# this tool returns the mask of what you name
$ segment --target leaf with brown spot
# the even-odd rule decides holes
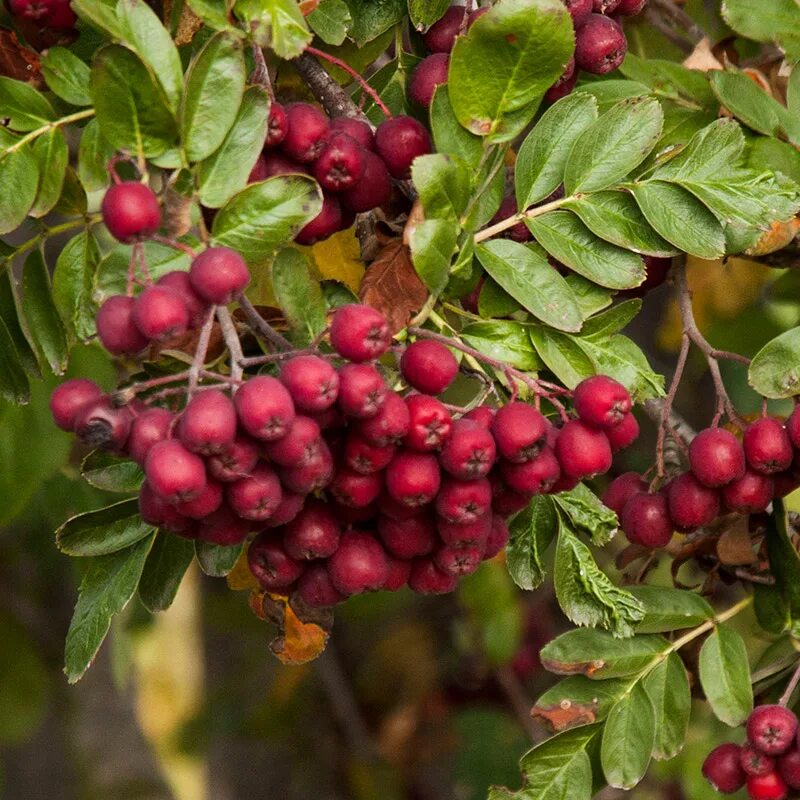
[[[300,12],[303,16],[307,16],[314,11],[318,7],[320,0],[301,0],[298,4]]]
[[[408,248],[403,245],[401,240],[397,239],[386,245],[381,251],[365,273],[359,293],[361,301],[374,307],[384,313],[389,322],[392,333],[396,333],[404,328],[412,316],[424,305],[428,295],[427,290],[414,269]]]
[[[269,594],[264,597],[263,608],[268,618],[276,622],[279,628],[279,635],[270,642],[270,649],[281,662],[288,665],[296,665],[306,663],[319,657],[326,647],[332,623],[332,615],[328,614],[329,625],[325,626],[316,621],[303,621],[289,603],[287,597]]]
[[[25,82],[38,89],[44,88],[44,83],[42,76],[39,54],[34,50],[22,44],[13,31],[5,30],[0,30],[0,75],[8,77]]]
[[[767,255],[778,251],[789,245],[800,231],[800,219],[794,218],[786,222],[776,221],[772,222],[769,229],[763,233],[756,244],[746,251],[746,255],[757,256]]]
[[[723,532],[717,541],[717,554],[722,564],[729,565],[750,565],[758,562],[758,557],[754,551],[749,528],[749,518],[739,518],[728,528]]]
[[[535,706],[531,713],[533,717],[543,720],[555,733],[576,726],[590,724],[596,721],[596,703],[585,704],[563,700],[560,704],[548,706]]]
[[[235,591],[244,590],[259,590],[259,585],[255,577],[249,569],[247,555],[248,545],[245,544],[235,564],[226,577],[226,580],[229,588]]]

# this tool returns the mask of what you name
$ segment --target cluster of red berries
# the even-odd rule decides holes
[[[261,181],[276,175],[299,173],[312,175],[322,188],[324,198],[321,212],[294,237],[299,244],[310,245],[352,225],[356,214],[369,211],[388,202],[392,192],[392,178],[403,180],[410,178],[410,167],[415,157],[432,152],[430,134],[420,122],[410,116],[399,116],[387,119],[374,132],[366,121],[347,116],[329,118],[320,108],[306,103],[295,103],[285,106],[275,102],[270,106],[268,130],[264,149],[250,175],[249,182]]]
[[[765,511],[775,497],[782,497],[800,486],[800,406],[785,422],[765,416],[751,423],[744,429],[742,442],[726,428],[712,427],[701,431],[690,443],[688,452],[689,470],[673,478],[657,492],[651,492],[642,476],[634,472],[625,473],[612,482],[603,499],[605,504],[619,515],[623,530],[630,541],[648,547],[663,547],[670,541],[673,531],[688,533],[708,525],[723,513],[751,514]]]
[[[68,31],[74,28],[77,18],[70,6],[70,0],[9,0],[9,8],[12,14],[22,19],[32,22],[40,28],[56,31]]]
[[[726,794],[732,794],[745,787],[751,800],[784,800],[795,792],[800,792],[800,740],[798,736],[798,719],[792,711],[781,705],[763,705],[754,709],[746,724],[747,740],[742,746],[732,743],[720,745],[709,754],[703,765],[703,774],[717,791]]]

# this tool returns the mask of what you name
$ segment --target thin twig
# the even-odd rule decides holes
[[[197,388],[201,371],[204,364],[207,353],[214,321],[215,317],[215,310],[212,306],[208,311],[206,319],[201,329],[196,348],[192,364],[189,370],[188,391],[187,393],[189,398],[194,394]]]
[[[255,333],[260,335],[273,346],[283,350],[293,350],[293,345],[270,325],[266,322],[246,295],[242,294],[237,297],[241,309],[247,320],[248,324]]]
[[[574,196],[565,197],[513,215],[479,231],[474,238],[476,243],[489,239],[527,219],[538,217],[560,207],[569,201],[576,199],[580,195],[572,195]]]
[[[229,311],[226,306],[216,306],[216,315],[221,327],[223,338],[230,355],[230,361],[231,377],[238,382],[242,379],[243,371],[241,364],[243,357],[240,340]]]
[[[191,247],[174,239],[157,234],[154,234],[149,237],[151,241],[167,246],[180,251],[186,254],[191,258],[195,258],[197,254]]]
[[[665,477],[665,440],[670,416],[678,388],[684,372],[690,346],[690,339],[685,333],[682,337],[681,348],[670,388],[663,404],[660,417],[656,452],[657,474],[659,478]],[[677,460],[677,464],[672,463],[671,465],[680,468],[680,458],[670,460]]]
[[[780,698],[779,703],[782,706],[787,706],[790,700],[792,695],[800,682],[800,662],[799,662],[784,692]]]

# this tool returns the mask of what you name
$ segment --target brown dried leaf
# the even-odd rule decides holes
[[[187,4],[184,4],[182,9],[175,36],[175,42],[177,46],[182,46],[190,43],[193,39],[195,35],[202,27],[202,21]]]
[[[268,594],[263,597],[262,606],[266,617],[276,623],[279,628],[279,634],[270,644],[270,649],[281,662],[288,665],[296,665],[306,663],[319,657],[326,647],[332,625],[332,614],[329,610],[318,613],[313,621],[301,619],[289,602],[286,596]]]
[[[235,591],[242,590],[258,590],[259,586],[258,582],[250,570],[248,565],[247,552],[249,545],[245,544],[236,563],[226,577],[226,580],[229,588]]]
[[[384,247],[365,273],[360,289],[359,296],[362,302],[371,305],[384,313],[388,319],[392,333],[396,333],[405,327],[412,315],[422,307],[427,299],[428,294],[424,285],[414,269],[408,249],[399,238]]]
[[[717,58],[713,51],[711,41],[705,36],[696,46],[692,53],[684,60],[683,65],[688,68],[706,72],[712,70],[719,70],[723,69],[723,65]]]
[[[34,50],[24,45],[19,41],[15,32],[7,30],[0,30],[0,75],[28,83],[36,88],[44,88],[44,83],[41,73],[41,68],[39,54]]]
[[[580,725],[586,725],[595,722],[599,705],[598,700],[588,703],[579,703],[564,698],[560,703],[547,706],[536,705],[531,711],[531,716],[546,722],[553,732],[559,732]]]
[[[722,564],[739,566],[757,563],[758,558],[753,549],[753,545],[749,529],[749,520],[743,517],[738,519],[728,528],[723,532],[717,541],[717,554]]]
[[[550,659],[542,658],[542,665],[547,671],[560,675],[583,675],[590,677],[605,666],[606,662],[600,659],[582,662],[578,661],[570,662],[562,662]]]

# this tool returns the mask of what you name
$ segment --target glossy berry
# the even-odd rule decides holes
[[[105,349],[114,355],[134,355],[143,350],[148,344],[148,339],[141,332],[134,322],[134,309],[136,302],[135,298],[121,295],[116,295],[110,297],[103,302],[98,311],[96,318],[96,325],[98,336]]]
[[[66,431],[72,431],[79,411],[90,402],[99,400],[103,393],[100,387],[91,380],[79,378],[67,380],[58,386],[51,394],[49,404],[50,411],[56,426]]]
[[[175,506],[176,510],[186,517],[197,520],[205,519],[219,509],[223,501],[223,488],[221,484],[213,480],[207,479],[206,485],[196,498],[184,502],[180,502]]]
[[[650,548],[658,548],[666,546],[672,537],[673,527],[669,514],[667,499],[663,493],[650,493],[640,492],[632,496],[626,503],[623,509],[621,520],[621,527],[630,542]]]
[[[788,787],[777,772],[773,772],[763,776],[748,776],[746,783],[748,793],[751,800],[785,800],[788,794]]]
[[[378,358],[388,350],[392,339],[388,322],[381,312],[369,305],[351,304],[340,307],[335,313],[330,328],[331,344],[338,354],[349,361],[362,362]]]
[[[410,574],[411,566],[411,562],[406,560],[397,559],[387,555],[388,568],[387,577],[381,587],[382,591],[396,591],[406,585]]]
[[[324,195],[322,207],[319,213],[299,231],[295,238],[296,243],[303,245],[311,245],[318,241],[324,240],[342,228],[342,210],[339,200],[331,195]]]
[[[246,381],[238,390],[234,396],[234,403],[240,424],[251,436],[264,441],[273,441],[282,437],[287,433],[295,417],[295,409],[290,394],[280,381],[270,376],[256,376]]]
[[[346,364],[339,369],[339,387],[338,402],[340,410],[348,417],[357,418],[367,418],[375,416],[385,401],[388,392],[388,388],[381,374],[372,364]]]
[[[631,398],[624,386],[615,380],[605,375],[596,375],[582,380],[574,390],[573,399],[575,410],[582,421],[599,428],[612,428],[621,423],[631,409]]]
[[[217,480],[224,482],[233,482],[249,473],[255,466],[259,458],[259,446],[254,440],[244,436],[237,436],[231,444],[220,453],[208,459],[207,464],[209,474]]]
[[[638,438],[640,430],[639,424],[632,412],[625,415],[620,423],[613,427],[604,429],[604,432],[609,442],[613,454],[628,447]]]
[[[328,488],[329,492],[341,505],[352,508],[365,508],[371,505],[378,497],[383,486],[383,477],[375,473],[363,474],[346,468],[338,467],[333,479]]]
[[[569,420],[561,429],[555,444],[555,453],[564,474],[579,479],[607,472],[612,462],[611,448],[607,438],[603,432],[586,424],[580,420]]]
[[[161,222],[161,213],[157,197],[148,186],[134,181],[126,181],[111,186],[106,192],[101,205],[101,211],[104,223],[113,237],[124,243],[130,243],[152,235],[159,229]]]
[[[746,726],[748,740],[763,753],[774,756],[784,753],[794,744],[798,729],[798,721],[796,715],[787,708],[776,704],[759,706],[753,710],[748,719]]]
[[[325,564],[319,563],[309,566],[298,580],[294,595],[305,604],[313,608],[331,607],[347,598],[337,590],[333,584]]]
[[[235,251],[226,247],[211,247],[196,256],[190,268],[189,275],[191,285],[196,294],[207,302],[217,305],[226,305],[248,285],[250,278],[249,271],[243,258]]]
[[[496,446],[494,438],[490,432],[473,422],[465,419],[459,419],[453,423],[451,434],[441,450],[440,461],[442,468],[454,477],[463,480],[472,480],[487,475],[495,462],[496,454]]]
[[[535,458],[543,447],[548,427],[548,423],[544,416],[533,406],[519,401],[513,401],[498,409],[491,422],[491,431],[497,445],[498,454],[508,461],[519,463]]]
[[[328,571],[332,581],[337,590],[348,597],[366,591],[379,589],[387,579],[389,567],[387,556],[381,545],[371,534],[355,531],[344,535],[338,548],[328,561]]]
[[[417,66],[411,76],[408,86],[408,95],[414,102],[427,109],[431,104],[436,87],[447,82],[449,63],[449,55],[445,53],[435,53],[423,59]]]
[[[794,746],[791,750],[781,755],[778,759],[778,772],[786,784],[791,788],[795,790],[800,790],[800,750]]]
[[[321,440],[319,452],[314,459],[305,464],[282,468],[280,472],[280,479],[283,486],[291,492],[305,495],[323,489],[330,483],[334,476],[334,464],[332,456],[325,442]]]
[[[99,448],[116,452],[122,452],[129,437],[133,416],[128,406],[117,407],[113,406],[108,398],[103,396],[82,406],[76,413],[74,425],[74,432],[83,444],[92,448]]]
[[[177,508],[156,494],[145,480],[140,489],[138,499],[138,505],[139,513],[145,523],[175,533],[183,533],[192,525],[192,521],[179,512]]]
[[[432,53],[451,53],[456,38],[460,32],[466,9],[462,6],[451,6],[437,22],[433,24],[423,36],[423,40],[428,50]]]
[[[404,520],[395,520],[383,515],[378,518],[377,531],[388,552],[398,559],[408,559],[428,554],[433,551],[437,543],[436,529],[432,520],[428,514],[418,514]]]
[[[702,767],[702,774],[717,791],[726,794],[731,794],[737,792],[745,785],[746,775],[741,767],[740,754],[741,749],[737,744],[727,743],[717,746],[706,758]]]
[[[377,152],[384,162],[392,177],[399,179],[410,179],[412,162],[419,156],[431,153],[433,148],[430,135],[425,127],[417,120],[412,117],[401,115],[386,120],[378,126],[375,135],[375,143]]]
[[[158,442],[168,438],[172,429],[175,419],[174,414],[166,408],[153,407],[137,414],[132,423],[125,449],[130,458],[142,467],[152,446]]]
[[[788,469],[792,462],[793,456],[792,444],[788,434],[780,421],[770,417],[766,417],[757,420],[748,425],[744,432],[743,439],[743,446],[747,462],[750,468],[757,472],[768,475]]]
[[[374,150],[375,146],[374,135],[370,126],[367,122],[353,117],[343,116],[340,116],[330,119],[330,132],[341,132],[346,134],[356,141],[366,150]]]
[[[573,20],[573,23],[576,27],[586,20],[593,10],[593,0],[563,0]]]
[[[323,411],[332,405],[337,400],[339,385],[339,375],[329,361],[314,355],[300,355],[289,359],[283,364],[280,374],[280,380],[288,390],[297,409],[310,412]]]
[[[297,174],[305,174],[310,175],[309,169],[305,166],[296,161],[290,159],[279,153],[270,152],[268,155],[264,156],[263,173],[264,179],[280,175]]]
[[[396,392],[390,391],[377,414],[367,419],[359,420],[355,428],[358,434],[373,446],[381,447],[391,444],[399,444],[408,433],[410,422],[410,416],[408,408],[403,400]]]
[[[269,459],[276,464],[287,467],[295,466],[299,467],[309,464],[318,458],[323,446],[320,427],[315,420],[303,415],[297,415],[289,427],[285,435],[277,440],[265,443],[264,450]]]
[[[256,466],[248,476],[226,486],[226,499],[232,510],[239,516],[246,520],[262,521],[268,519],[279,505],[282,497],[281,485],[275,472],[269,465],[262,463]]]
[[[315,177],[324,190],[335,192],[342,191],[351,187],[361,178],[364,170],[364,150],[358,142],[345,133],[340,132],[329,135],[319,156],[313,164],[312,170]]]
[[[304,495],[296,494],[283,489],[280,502],[269,519],[265,523],[267,527],[273,528],[285,525],[293,520],[305,506],[306,498]]]
[[[426,339],[422,339],[414,342],[405,349],[400,361],[400,369],[404,378],[412,387],[425,394],[437,395],[443,392],[453,381],[458,373],[458,363],[449,348],[439,342]]]
[[[297,560],[309,560],[319,558],[327,558],[335,552],[339,544],[341,529],[338,520],[327,504],[317,501],[313,501],[306,505],[304,509],[289,523],[283,528],[283,546],[288,555]]]
[[[733,434],[721,428],[710,428],[699,432],[691,442],[689,448],[689,461],[691,469],[700,482],[712,488],[721,486],[743,477],[745,470],[745,456],[742,446]]]
[[[201,521],[196,529],[196,538],[211,543],[224,546],[228,546],[241,543],[248,535],[251,523],[238,516],[223,502],[221,507]]]
[[[236,412],[233,403],[227,394],[217,389],[207,389],[196,394],[189,402],[181,415],[178,427],[178,435],[182,442],[190,451],[206,455],[213,455],[224,451],[233,444],[236,435],[237,425]]]
[[[505,483],[514,491],[529,497],[551,491],[561,476],[561,465],[550,447],[544,447],[535,458],[521,463],[501,462],[501,474]]]
[[[287,135],[289,127],[288,118],[285,108],[280,104],[276,102],[272,102],[270,106],[268,121],[268,128],[264,147],[269,148],[276,147],[283,142]]]
[[[429,454],[415,453],[411,451],[401,451],[394,459],[387,469],[385,474],[386,486],[390,495],[397,501],[410,507],[417,508],[429,503],[437,496],[441,483],[441,475],[439,465],[435,456]]]
[[[492,514],[486,513],[469,523],[452,522],[441,517],[437,519],[437,530],[440,538],[446,545],[461,546],[469,544],[484,544],[489,536],[492,524]]]
[[[289,586],[300,577],[305,567],[301,562],[290,557],[284,548],[280,538],[274,532],[270,531],[259,534],[253,541],[247,551],[248,564],[251,572],[263,587],[268,590],[278,590]]]
[[[208,312],[208,303],[197,295],[192,287],[188,272],[175,270],[165,274],[156,282],[156,286],[168,288],[176,292],[182,297],[189,314],[189,327],[201,326]]]
[[[441,449],[449,439],[453,425],[451,415],[447,408],[438,400],[426,395],[416,394],[406,397],[405,401],[409,414],[409,425],[408,432],[404,440],[404,446],[419,452],[429,452]]]
[[[763,753],[755,747],[750,742],[745,742],[742,747],[740,755],[742,767],[746,774],[752,776],[763,776],[775,771],[775,759]]]
[[[443,545],[433,555],[434,562],[439,569],[447,575],[458,576],[470,574],[476,570],[482,559],[483,552],[480,546],[472,544],[461,546]]]
[[[742,477],[724,486],[721,490],[722,498],[726,507],[733,511],[744,514],[751,514],[765,510],[774,497],[774,483],[771,478],[748,469]]]
[[[786,431],[794,448],[800,449],[800,405],[796,405],[792,413],[785,422]]]
[[[388,202],[391,196],[392,189],[391,178],[387,168],[382,159],[372,151],[363,151],[363,171],[360,179],[351,187],[341,192],[339,196],[343,205],[352,212],[359,213],[367,212]]]
[[[602,501],[605,505],[616,513],[618,517],[621,517],[622,511],[628,499],[638,492],[647,492],[648,488],[648,484],[640,474],[636,472],[631,471],[622,474],[613,480],[602,497]]]
[[[379,472],[386,468],[394,456],[396,448],[392,444],[380,447],[374,447],[356,434],[351,433],[345,441],[344,454],[344,461],[350,469],[360,474],[370,474]]]
[[[172,503],[184,502],[198,497],[206,486],[206,475],[204,462],[199,456],[186,449],[182,443],[174,439],[170,439],[154,444],[147,455],[145,466],[145,473],[150,486],[159,496]]]
[[[464,415],[463,419],[468,419],[483,427],[490,429],[496,412],[494,408],[485,405],[481,405],[471,410]]]
[[[667,496],[670,516],[677,530],[684,532],[689,532],[709,524],[720,515],[721,499],[718,490],[710,488],[700,483],[690,471],[678,476],[671,481],[666,492]]]
[[[165,286],[154,285],[145,289],[137,298],[133,310],[133,320],[137,327],[148,340],[155,341],[164,341],[181,335],[186,332],[190,320],[188,308],[181,294]]]
[[[293,103],[285,108],[288,127],[288,131],[282,143],[282,149],[288,157],[301,163],[309,163],[315,160],[324,148],[329,129],[328,117],[318,108],[306,103]]]
[[[491,487],[487,479],[483,478],[467,481],[457,480],[448,477],[443,480],[435,504],[437,514],[447,521],[467,525],[475,522],[490,512],[492,497]]]
[[[623,62],[627,49],[627,40],[619,23],[609,17],[594,13],[589,15],[576,31],[575,63],[578,68],[592,74],[605,74],[617,68]]]
[[[441,572],[431,557],[414,558],[408,580],[409,587],[415,592],[421,594],[444,594],[453,592],[457,585],[458,577]]]

